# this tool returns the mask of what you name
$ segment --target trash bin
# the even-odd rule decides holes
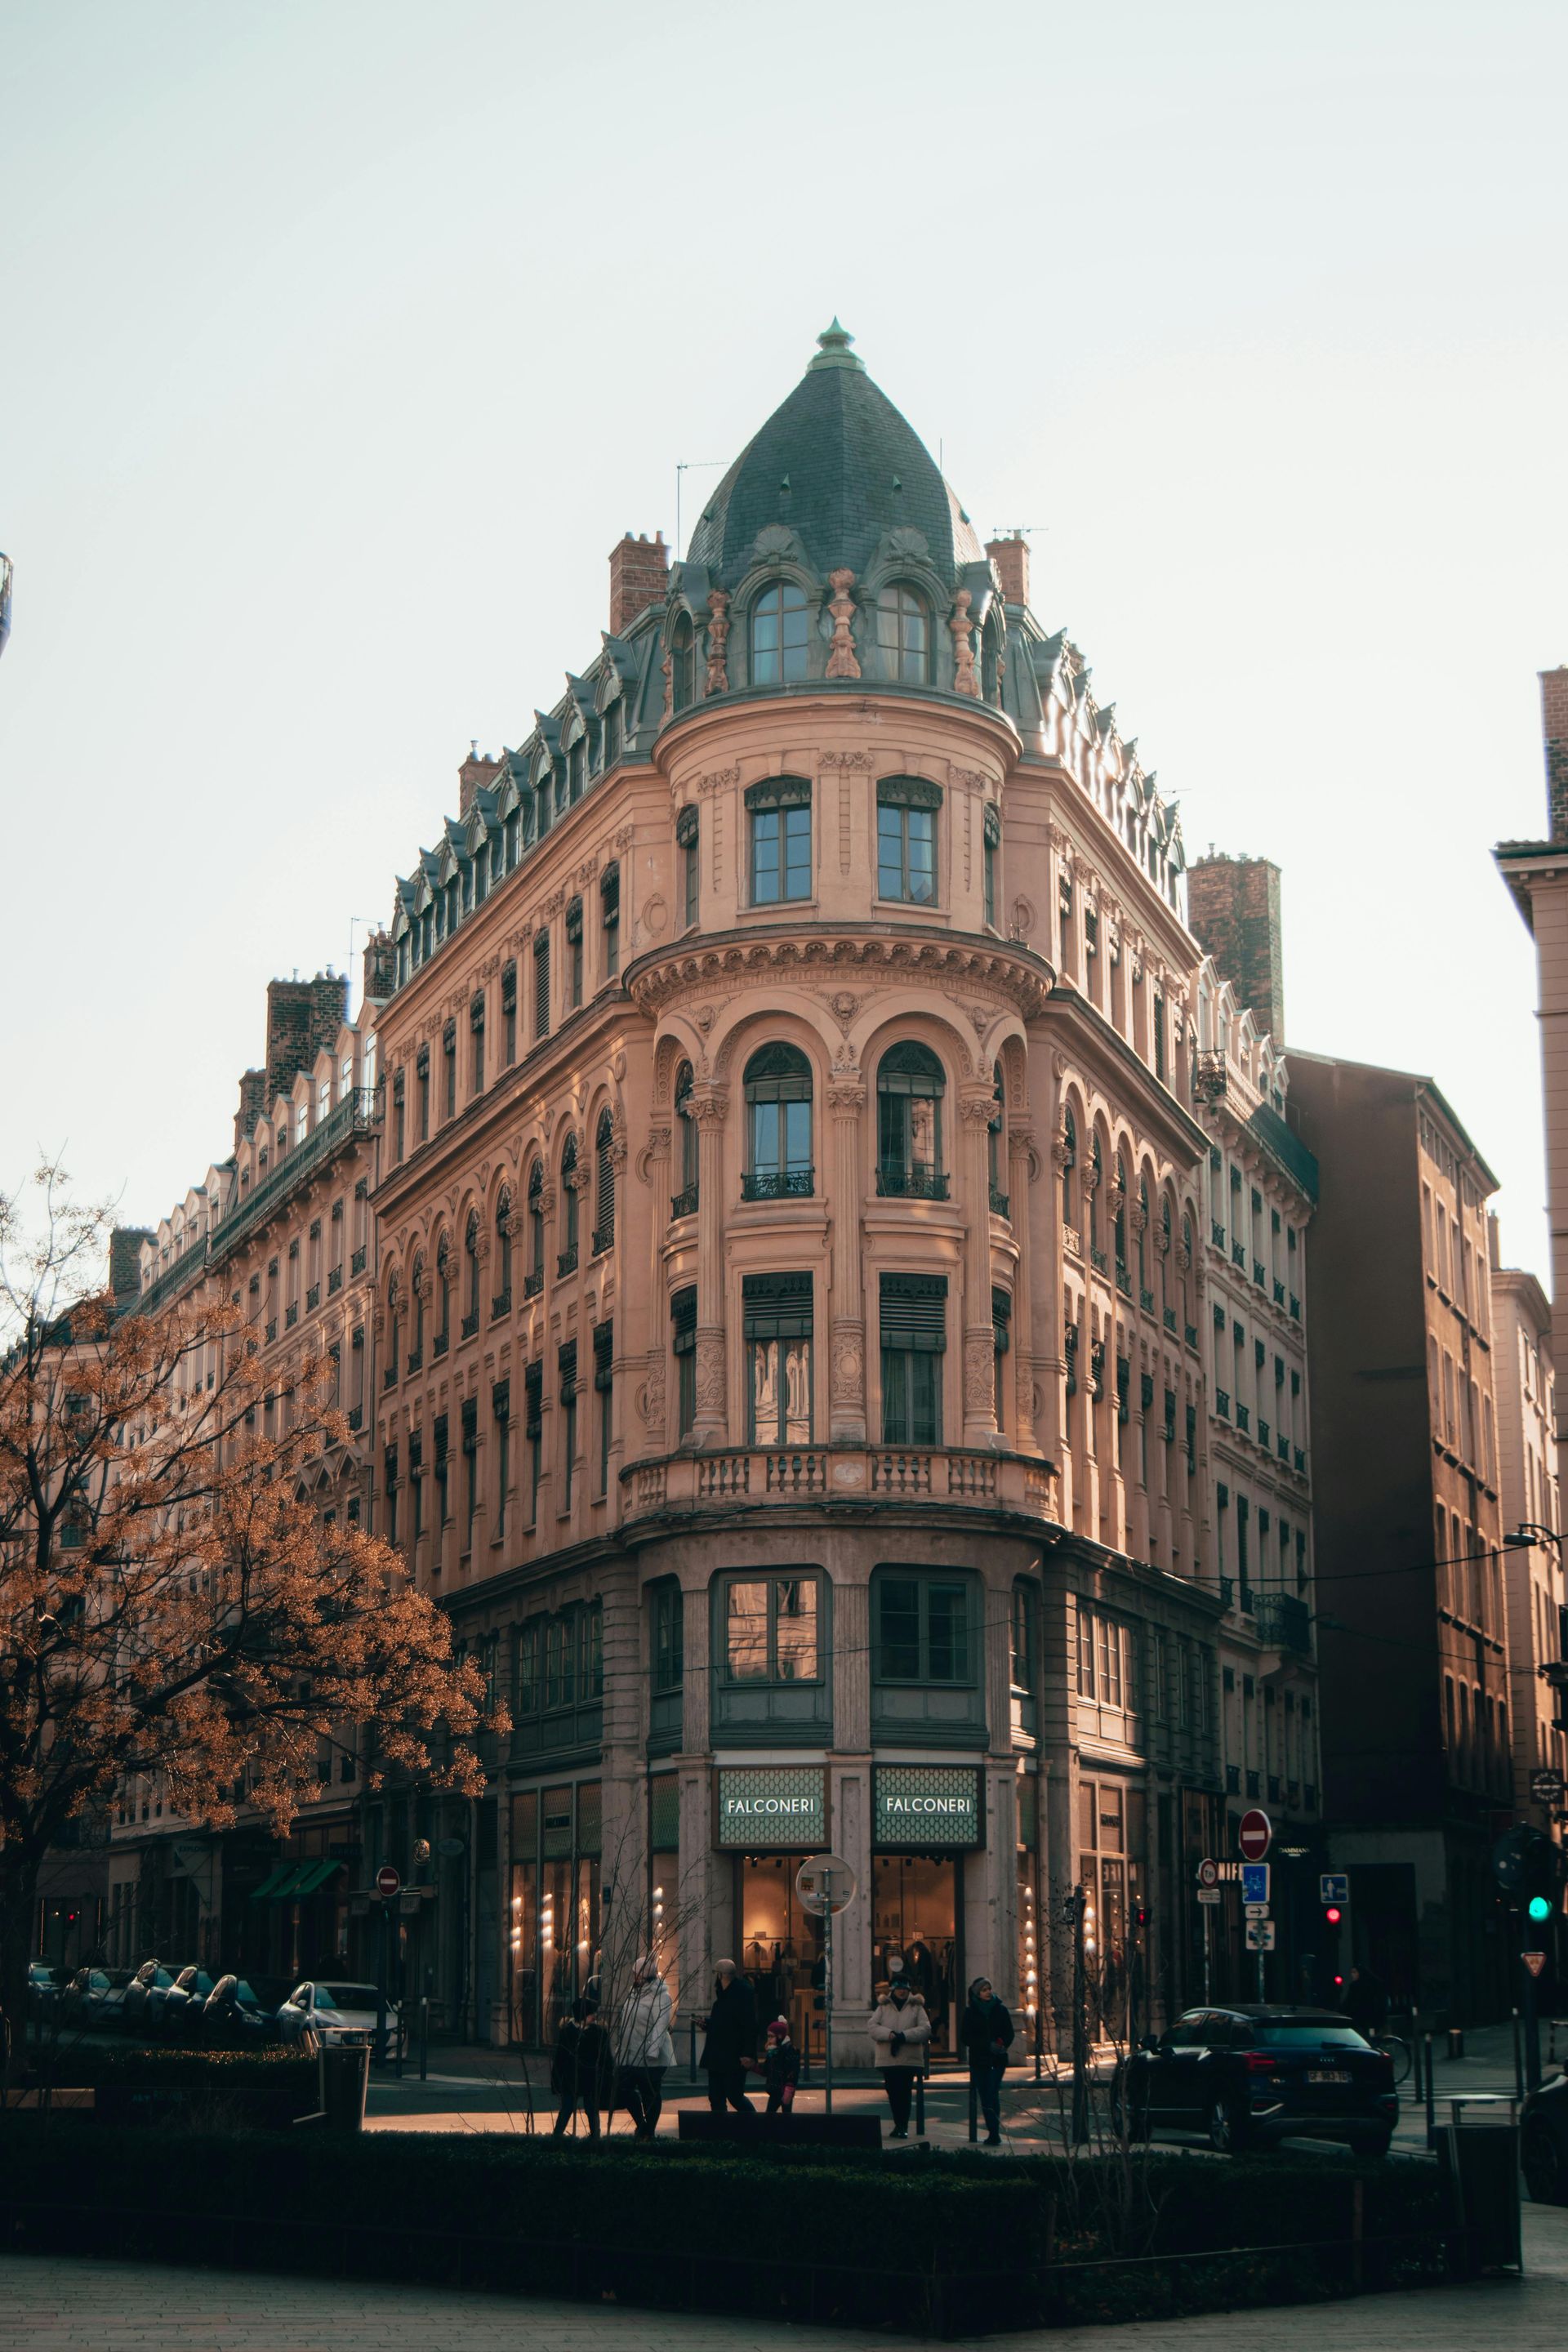
[[[1451,2102],[1451,2122],[1439,2127],[1436,2136],[1460,2274],[1472,2276],[1486,2271],[1522,2268],[1520,2183],[1519,2103],[1507,2097],[1470,2098]]]
[[[358,2132],[363,2128],[366,2104],[370,2053],[367,2045],[322,2047],[318,2059],[321,2079],[321,2107],[329,2129]]]

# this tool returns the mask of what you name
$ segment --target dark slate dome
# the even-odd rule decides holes
[[[758,533],[783,524],[797,534],[819,576],[844,565],[860,575],[884,534],[901,526],[922,533],[938,573],[952,579],[963,564],[986,561],[979,540],[922,442],[847,348],[853,340],[835,319],[801,381],[731,466],[708,504],[692,535],[687,559],[731,589],[749,567]]]

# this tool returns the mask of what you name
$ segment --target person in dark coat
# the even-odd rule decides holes
[[[1386,1986],[1372,1969],[1352,1965],[1344,2000],[1344,2011],[1357,2030],[1369,2041],[1375,2041],[1386,2023],[1389,2007],[1389,1997]]]
[[[582,1996],[574,2001],[571,2014],[563,2021],[552,2064],[551,2084],[559,2104],[552,2136],[564,2135],[579,2105],[584,2108],[591,2138],[597,2142],[601,2133],[600,2115],[613,2071],[610,2040],[597,2016],[596,2004]]]
[[[768,2026],[763,2066],[763,2079],[766,2091],[766,2115],[790,2114],[798,2083],[799,2053],[791,2039],[788,2022],[781,2014]]]
[[[715,1997],[706,2021],[706,2037],[701,2063],[708,2076],[710,2108],[718,2115],[728,2107],[748,2115],[755,2112],[744,2091],[745,2073],[756,2063],[757,2035],[755,2001],[750,1985],[740,1975],[732,1959],[721,1958],[717,1962]]]
[[[971,2076],[987,2127],[987,2145],[998,2145],[1001,2137],[1000,2089],[1014,2033],[1013,2022],[1005,2005],[995,1997],[989,1979],[982,1977],[973,1981],[960,2032],[960,2042],[968,2054]]]

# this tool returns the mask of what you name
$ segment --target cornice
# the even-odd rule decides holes
[[[1053,1011],[1058,1011],[1105,1055],[1118,1064],[1138,1087],[1137,1097],[1149,1125],[1163,1125],[1172,1149],[1190,1151],[1194,1166],[1207,1158],[1211,1138],[1096,1006],[1070,983],[1057,982],[1048,1001]]]
[[[790,978],[811,982],[851,971],[897,980],[926,980],[946,988],[958,983],[993,987],[1027,1021],[1040,1016],[1050,998],[1056,976],[1048,964],[1034,951],[1008,942],[968,933],[872,926],[852,926],[827,931],[777,928],[710,934],[643,957],[626,972],[626,991],[638,1009],[652,1016],[689,994],[751,982],[773,983]]]

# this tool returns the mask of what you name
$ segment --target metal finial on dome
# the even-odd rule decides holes
[[[819,353],[809,363],[807,372],[834,368],[843,368],[864,373],[865,363],[848,349],[856,339],[842,326],[836,314],[830,327],[818,335]]]

